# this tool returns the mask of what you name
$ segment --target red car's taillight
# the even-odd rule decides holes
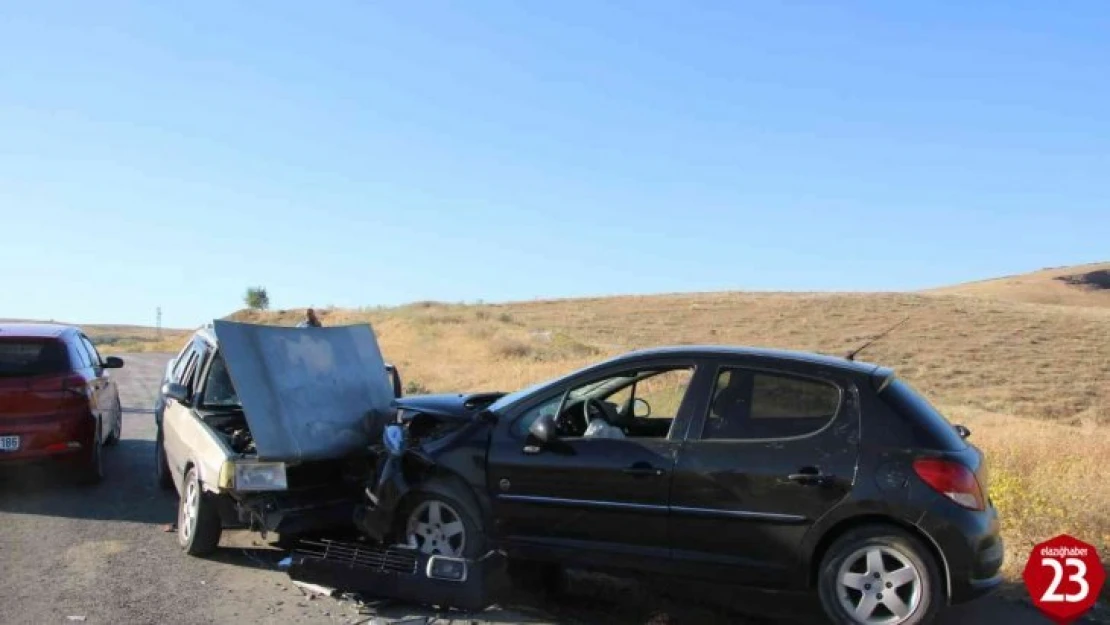
[[[58,398],[62,403],[57,408],[62,409],[78,407],[89,399],[91,390],[86,379],[78,373],[69,373],[50,376],[37,379],[30,385],[29,390],[43,398],[50,397]]]
[[[960,506],[970,509],[980,511],[985,509],[985,501],[982,490],[974,473],[966,466],[956,461],[934,458],[921,458],[914,461],[913,466],[916,473],[925,483],[938,492],[944,495]]]

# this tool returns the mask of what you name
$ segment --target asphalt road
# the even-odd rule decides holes
[[[248,532],[226,532],[220,552],[210,559],[189,558],[178,551],[174,535],[163,530],[176,517],[176,493],[157,490],[152,475],[154,424],[150,410],[167,354],[125,355],[126,367],[116,373],[126,414],[121,445],[106,451],[106,480],[96,487],[77,487],[39,471],[25,471],[0,478],[0,623],[174,624],[231,623],[450,623],[449,619],[415,608],[388,605],[375,616],[360,613],[353,602],[307,596],[275,567],[282,554]],[[778,613],[778,618],[724,615],[636,584],[586,576],[572,579],[569,595],[556,602],[520,597],[517,602],[534,606],[457,616],[458,622],[475,623],[623,622],[684,623],[688,622],[777,623],[815,622],[813,614],[796,614],[795,601],[760,595],[752,598],[753,611]],[[990,598],[945,613],[942,624],[1003,623],[1018,625],[1049,622],[1027,606]]]

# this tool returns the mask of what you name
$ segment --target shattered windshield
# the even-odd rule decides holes
[[[222,354],[217,351],[210,366],[207,381],[204,388],[201,404],[208,408],[241,408],[240,400],[233,385]]]

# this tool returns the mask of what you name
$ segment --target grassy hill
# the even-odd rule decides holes
[[[1090,306],[1110,308],[1110,263],[1096,263],[1084,265],[1045,269],[1031,273],[963,284],[935,289],[935,293],[973,296],[1010,301],[1071,306]]]

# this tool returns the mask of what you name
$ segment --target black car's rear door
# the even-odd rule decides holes
[[[772,368],[763,363],[721,361],[715,373],[711,391],[678,454],[672,486],[670,535],[676,567],[686,573],[756,585],[779,586],[794,584],[804,556],[801,552],[802,538],[816,520],[847,496],[854,482],[858,450],[859,414],[853,389],[831,371],[793,369],[788,365]]]

